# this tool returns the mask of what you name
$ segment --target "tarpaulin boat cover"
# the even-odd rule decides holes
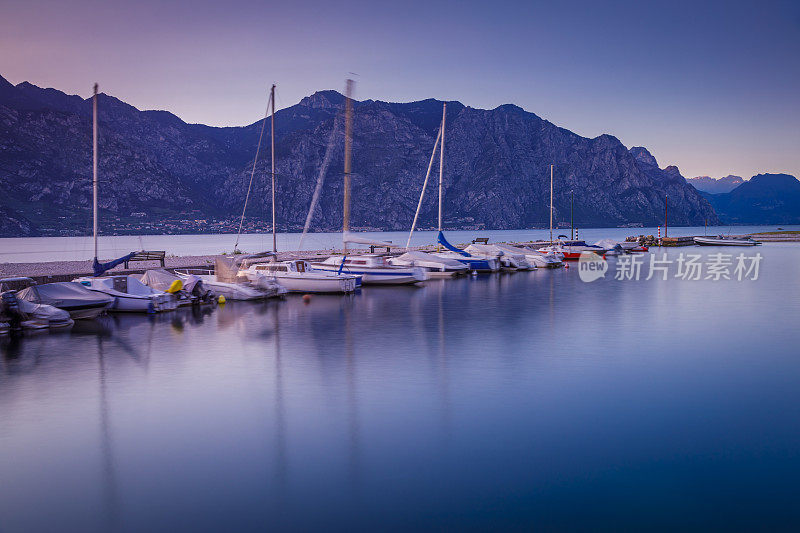
[[[441,231],[439,231],[437,239],[440,244],[449,250],[450,250],[466,257],[471,255],[463,250],[459,249],[448,242]]]
[[[215,258],[215,271],[216,281],[228,283],[237,283],[237,276],[239,268],[234,258],[223,256],[219,256]]]
[[[140,276],[140,281],[151,288],[166,292],[172,285],[176,281],[181,281],[183,285],[183,289],[190,293],[192,292],[194,288],[201,279],[194,275],[190,275],[184,278],[182,278],[164,269],[153,269],[147,271]]]
[[[428,253],[420,251],[410,251],[396,257],[398,259],[411,262],[415,261],[419,262],[422,261],[441,264],[447,266],[458,269],[461,268],[466,268],[463,262],[453,259],[441,257]]]
[[[45,304],[64,309],[69,309],[79,307],[91,306],[104,303],[108,305],[113,304],[114,298],[105,294],[88,289],[79,283],[73,282],[57,282],[31,286],[17,293],[17,299],[39,304]]]
[[[19,300],[19,310],[23,313],[30,319],[49,324],[57,325],[70,323],[72,322],[68,311],[60,309],[50,305],[34,303],[26,300]]]

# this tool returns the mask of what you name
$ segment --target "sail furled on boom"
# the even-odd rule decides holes
[[[441,245],[450,250],[464,256],[470,256],[470,254],[461,249],[458,248],[448,242],[444,236],[443,231],[438,232],[437,240]]]
[[[105,272],[133,258],[136,254],[136,252],[132,252],[117,259],[104,263],[100,263],[96,257],[94,258],[93,265],[93,276],[96,277],[102,276]]]

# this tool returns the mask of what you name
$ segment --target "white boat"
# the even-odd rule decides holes
[[[761,243],[751,239],[752,238],[735,238],[722,235],[715,237],[694,237],[694,242],[699,245],[704,246],[751,246],[760,245]]]
[[[238,275],[256,284],[264,277],[274,280],[290,292],[315,293],[351,293],[360,285],[360,277],[356,275],[322,270],[313,270],[310,264],[304,260],[279,261],[249,264],[245,259],[243,266],[247,265],[246,269],[239,271]]]
[[[473,256],[487,258],[493,258],[498,260],[503,270],[531,270],[537,268],[529,263],[524,254],[521,254],[503,250],[493,244],[480,244],[472,243],[463,250]]]
[[[559,268],[564,266],[563,257],[554,253],[545,253],[541,251],[503,243],[496,243],[495,246],[501,250],[517,254],[523,255],[530,264],[534,265],[538,268]]]
[[[198,277],[202,282],[204,287],[211,291],[217,297],[222,296],[227,300],[258,300],[270,297],[268,293],[247,283],[228,282],[218,281],[214,270],[210,269],[176,269],[174,273],[185,280],[192,276]],[[278,296],[277,289],[272,296]]]
[[[170,311],[176,309],[178,305],[177,298],[172,294],[157,290],[142,284],[137,275],[112,275],[114,276],[85,277],[75,278],[74,282],[79,283],[90,290],[105,294],[114,298],[114,302],[108,307],[108,311],[116,312],[155,313]]]
[[[18,292],[16,297],[20,300],[25,300],[32,303],[49,305],[67,311],[72,319],[94,319],[114,304],[114,297],[90,289],[79,283],[71,282],[57,282],[30,286]]]
[[[568,241],[558,241],[557,243],[545,246],[539,248],[539,250],[548,253],[559,253],[563,255],[564,260],[578,260],[582,253],[589,252],[594,253],[598,255],[603,256],[606,250],[602,247],[593,245],[589,245],[583,241],[570,240]]]
[[[410,251],[398,256],[387,258],[387,262],[393,266],[408,267],[418,267],[424,269],[429,278],[444,278],[458,276],[469,272],[469,267],[463,263],[457,260],[434,255],[430,253],[419,251]]]
[[[389,264],[384,256],[377,254],[365,254],[352,256],[332,256],[321,262],[314,262],[310,264],[314,270],[332,272],[339,272],[362,276],[362,284],[389,285],[398,285],[419,283],[426,280],[427,276],[424,270],[418,267],[400,267]]]

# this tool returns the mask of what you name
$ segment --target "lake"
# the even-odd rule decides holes
[[[299,296],[257,304],[234,302],[212,311],[183,310],[153,317],[114,316],[78,325],[70,332],[1,341],[0,380],[0,531],[221,531],[288,530],[385,531],[501,529],[524,530],[580,530],[793,529],[800,521],[797,481],[800,470],[800,333],[800,245],[775,243],[752,248],[651,248],[650,255],[677,263],[681,254],[700,254],[707,265],[717,253],[763,255],[757,279],[687,280],[674,277],[633,280],[615,280],[622,259],[609,257],[607,276],[590,283],[582,281],[578,267],[427,282],[423,287],[368,287],[353,296],[314,296],[307,305]],[[606,229],[600,237],[653,231]]]
[[[236,240],[236,234],[207,234],[195,235],[100,236],[98,240],[99,257],[106,260],[116,258],[135,250],[165,250],[170,255],[185,256],[229,253],[233,251]],[[0,238],[0,263],[19,263],[47,261],[89,260],[93,255],[93,241],[91,236],[73,237]],[[490,242],[515,241],[550,240],[549,230],[537,229],[519,230],[446,231],[447,239],[453,243],[468,243],[476,237],[490,237]],[[301,233],[278,233],[277,238],[278,251],[340,249],[342,245],[342,233],[309,233],[300,248]],[[631,235],[658,235],[658,228],[579,228],[579,238],[591,243],[607,238],[622,240]],[[777,226],[763,226],[701,227],[669,227],[669,236],[677,236],[714,235],[721,233],[743,234],[762,231],[775,231]],[[253,253],[272,249],[272,235],[268,233],[241,235],[238,248],[243,251]],[[386,240],[404,245],[408,238],[408,232],[364,232],[357,235],[380,240]],[[411,246],[419,246],[436,243],[436,231],[416,231],[411,241]],[[553,236],[570,234],[569,228],[554,229]],[[785,229],[800,230],[800,226],[781,226]]]

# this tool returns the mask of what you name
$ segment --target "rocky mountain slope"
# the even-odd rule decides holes
[[[800,182],[795,177],[785,174],[758,174],[726,194],[705,194],[716,210],[722,222],[729,224],[800,224]]]
[[[569,221],[570,191],[574,191],[575,222],[581,227],[663,223],[664,197],[669,194],[670,225],[713,223],[718,221],[709,203],[672,167],[661,168],[645,148],[626,149],[613,135],[584,138],[511,104],[484,111],[448,101],[444,192],[447,228],[519,228],[547,225],[549,198],[549,164],[555,163],[555,221]],[[108,95],[99,96],[101,204],[102,220],[126,221],[135,215],[148,220],[236,217],[242,210],[261,122],[244,127],[218,128],[186,123],[166,111],[141,111]],[[2,235],[51,234],[61,227],[87,232],[91,227],[91,101],[25,83],[14,86],[0,77],[0,207],[8,221],[0,225]],[[352,226],[397,230],[409,228],[441,117],[442,102],[432,100],[399,104],[367,100],[355,103]],[[323,90],[276,114],[276,169],[278,188],[278,224],[281,231],[302,228],[334,123],[342,120],[343,95]],[[311,230],[339,230],[342,224],[342,127],[333,140],[333,155]],[[267,220],[270,212],[269,150],[263,151],[254,179],[248,216]],[[433,227],[436,216],[436,185],[431,179],[419,225]]]
[[[700,176],[691,178],[687,178],[687,182],[700,191],[715,194],[727,193],[745,182],[741,176],[729,175],[721,178],[713,178],[709,176]]]

